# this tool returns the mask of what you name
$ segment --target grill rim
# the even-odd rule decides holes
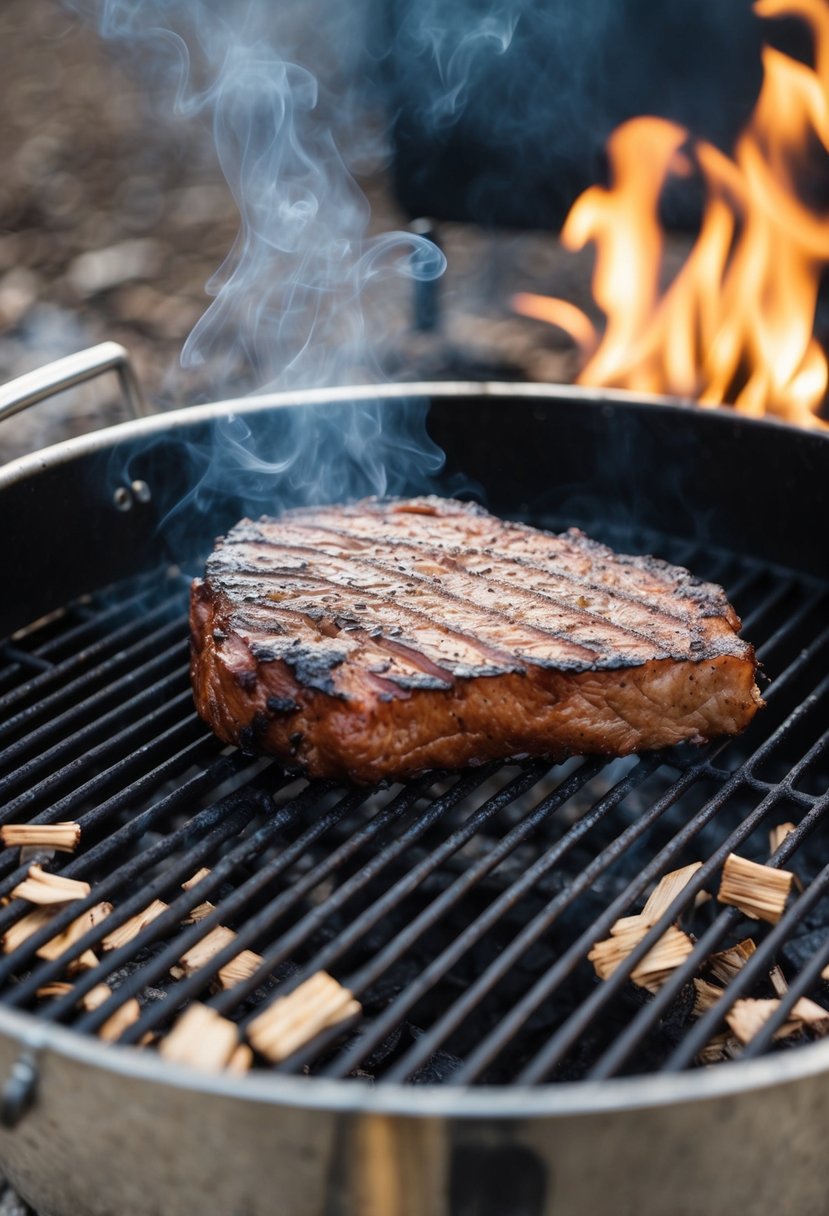
[[[19,1054],[32,1053],[36,1058],[52,1052],[85,1066],[179,1089],[288,1107],[347,1114],[374,1113],[454,1118],[513,1119],[535,1116],[564,1117],[608,1111],[645,1109],[747,1094],[829,1072],[829,1040],[799,1046],[797,1050],[734,1062],[726,1066],[672,1074],[656,1073],[588,1081],[496,1086],[461,1086],[384,1084],[374,1088],[349,1080],[259,1072],[241,1077],[204,1073],[164,1061],[150,1053],[117,1049],[57,1024],[46,1024],[28,1015],[0,1005],[0,1036],[8,1039]],[[234,414],[254,414],[289,407],[420,398],[447,403],[489,398],[508,398],[599,408],[616,405],[636,413],[672,410],[697,417],[702,424],[783,434],[818,451],[829,443],[829,432],[801,430],[774,418],[746,418],[727,408],[701,410],[693,403],[671,398],[565,385],[443,381],[335,387],[234,398],[130,420],[52,445],[0,467],[0,491],[54,467],[122,443],[167,434]]]
[[[257,413],[281,408],[417,398],[464,401],[478,397],[517,397],[531,401],[585,404],[597,407],[615,404],[635,411],[672,410],[721,424],[776,432],[829,444],[829,431],[801,429],[772,416],[755,417],[739,414],[727,407],[701,407],[690,399],[607,388],[597,389],[581,386],[492,380],[488,381],[417,381],[380,385],[362,384],[260,394],[185,407],[131,419],[61,441],[0,465],[0,490],[53,465],[67,462],[79,456],[138,438],[148,437],[221,418],[229,413]]]
[[[436,1084],[411,1085],[391,1083],[373,1086],[349,1079],[289,1075],[257,1070],[240,1076],[191,1069],[137,1049],[105,1044],[58,1024],[47,1024],[7,1007],[0,1007],[0,1035],[12,1040],[22,1055],[33,1055],[37,1072],[49,1051],[84,1068],[96,1068],[111,1075],[222,1098],[256,1102],[270,1107],[348,1115],[382,1114],[428,1118],[502,1120],[544,1117],[555,1119],[583,1115],[664,1108],[718,1099],[741,1098],[803,1080],[814,1081],[829,1073],[829,1039],[801,1045],[795,1050],[682,1073],[658,1073],[571,1082],[494,1086],[485,1085],[447,1086]]]

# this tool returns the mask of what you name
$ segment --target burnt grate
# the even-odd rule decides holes
[[[295,778],[271,762],[223,747],[194,716],[187,672],[186,578],[167,569],[95,594],[18,634],[0,649],[0,823],[78,821],[83,835],[77,855],[47,857],[44,866],[90,883],[90,895],[69,905],[0,959],[0,1003],[96,1035],[132,997],[140,1009],[118,1041],[147,1044],[164,1035],[190,1001],[204,1002],[244,1030],[267,1002],[325,969],[359,998],[362,1015],[318,1036],[275,1067],[280,1071],[422,1083],[527,1083],[689,1068],[722,1026],[729,1004],[744,996],[767,996],[769,969],[778,963],[789,988],[767,1025],[741,1051],[748,1056],[806,1041],[808,1028],[779,1041],[773,1037],[803,994],[829,1008],[823,971],[829,961],[828,864],[816,826],[827,812],[828,588],[794,572],[662,538],[608,538],[619,546],[655,552],[725,586],[765,667],[767,708],[738,740],[608,763],[578,757],[561,766],[533,763],[427,775],[403,785],[359,790]],[[698,895],[716,892],[723,861],[729,852],[795,872],[803,886],[774,927]],[[693,862],[704,863],[666,912],[608,980],[598,981],[586,955],[618,919],[639,910],[660,875]],[[759,946],[714,1010],[694,1016],[692,979],[704,975],[708,956],[750,934]],[[694,949],[654,995],[630,983],[631,971],[679,917],[695,940]],[[104,901],[112,910],[51,958],[38,955],[64,929]],[[22,880],[33,858],[11,848],[0,853],[0,897]],[[180,960],[220,926],[233,932],[217,953],[188,974]],[[157,899],[166,906],[130,940],[104,950],[104,940]],[[260,957],[250,972],[229,988],[223,971],[245,949]],[[8,934],[30,906],[17,899],[0,908],[0,933]],[[786,820],[797,825],[769,858],[768,829]],[[84,999],[105,980],[113,994],[93,1008]],[[69,980],[72,989],[44,997],[45,986]],[[203,867],[208,871],[194,887],[181,886]]]

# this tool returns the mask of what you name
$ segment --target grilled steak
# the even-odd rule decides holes
[[[315,776],[368,781],[516,756],[597,753],[613,756],[739,732],[760,705],[753,648],[737,636],[739,620],[720,587],[696,581],[687,571],[648,557],[621,556],[574,530],[557,535],[495,518],[477,506],[433,497],[408,500],[368,500],[352,505],[290,511],[278,519],[244,520],[218,542],[191,594],[192,678],[198,711],[223,740],[281,757]]]

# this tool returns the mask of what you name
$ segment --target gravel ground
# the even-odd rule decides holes
[[[62,355],[110,338],[127,345],[149,399],[159,410],[214,397],[216,388],[204,375],[179,367],[182,343],[210,301],[204,286],[230,250],[238,227],[238,211],[218,167],[206,123],[164,113],[163,98],[152,95],[131,58],[53,0],[5,0],[0,10],[0,65],[5,93],[5,120],[0,132],[4,169],[0,185],[0,380],[7,380]],[[368,328],[382,320],[380,379],[512,377],[545,380],[570,379],[575,369],[572,353],[551,328],[511,316],[507,300],[514,289],[551,290],[586,303],[586,261],[563,254],[548,234],[488,233],[448,224],[439,233],[449,266],[440,287],[441,325],[435,334],[412,333],[412,285],[396,281],[372,300]],[[0,429],[0,460],[122,416],[110,386],[101,385],[5,422]],[[359,183],[371,202],[374,234],[404,227],[408,221],[395,205],[381,173]],[[377,369],[356,365],[347,380],[378,379]],[[232,390],[243,392],[262,387],[243,372]]]

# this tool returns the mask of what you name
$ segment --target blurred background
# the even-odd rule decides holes
[[[231,249],[239,226],[238,210],[217,161],[211,131],[203,116],[176,116],[169,97],[153,95],[138,61],[119,42],[103,39],[95,25],[53,0],[5,0],[0,9],[0,67],[4,97],[3,172],[0,176],[0,380],[4,381],[73,351],[111,338],[129,348],[147,396],[157,409],[210,399],[215,388],[206,370],[180,368],[181,345],[211,301],[204,286]],[[561,255],[552,235],[505,230],[494,233],[452,222],[441,224],[440,240],[450,262],[441,285],[441,324],[436,332],[416,332],[414,286],[402,279],[389,282],[376,306],[383,316],[381,371],[389,378],[519,376],[543,380],[569,378],[576,365],[567,341],[550,328],[512,316],[507,297],[518,286],[565,288],[586,304],[586,260]],[[0,425],[0,458],[5,459],[123,416],[109,385],[78,396],[45,403]],[[359,178],[371,205],[370,233],[407,227],[410,217],[392,195],[390,167],[386,164]],[[227,395],[260,387],[242,371]]]

